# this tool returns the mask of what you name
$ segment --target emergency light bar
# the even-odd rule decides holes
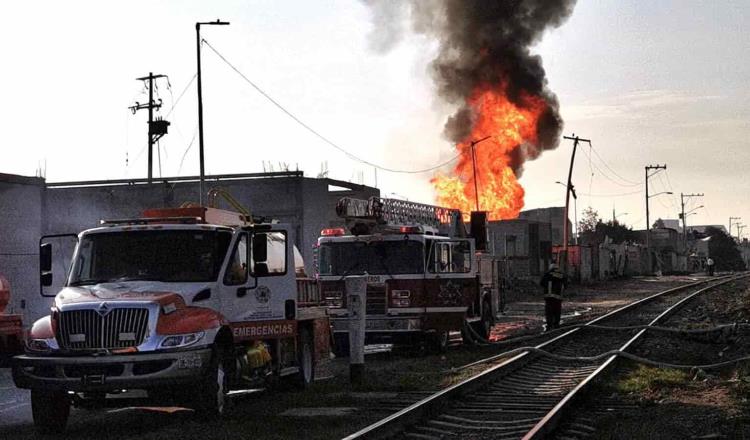
[[[342,236],[346,233],[345,232],[344,228],[326,228],[321,230],[321,236]]]

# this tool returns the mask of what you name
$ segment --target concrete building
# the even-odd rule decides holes
[[[12,296],[9,313],[23,313],[25,326],[47,312],[52,299],[40,297],[38,275],[38,248],[40,236],[50,234],[73,233],[98,226],[100,219],[118,219],[139,217],[145,208],[176,207],[187,201],[198,202],[198,182],[196,177],[162,178],[149,185],[144,179],[131,180],[46,183],[43,179],[0,174],[0,205],[5,213],[0,221],[0,272],[8,278],[12,287]],[[364,198],[380,195],[376,188],[330,179],[305,178],[302,172],[267,173],[206,176],[205,190],[216,187],[225,189],[254,215],[267,217],[291,224],[296,233],[296,244],[304,257],[307,273],[312,274],[313,246],[322,228],[340,224],[333,207],[339,198],[345,196]]]
[[[551,251],[552,247],[551,240],[552,231],[549,223],[539,222],[519,218],[512,220],[490,221],[488,225],[488,234],[489,240],[488,249],[493,255],[505,259],[507,263],[505,267],[506,275],[511,278],[524,278],[540,276],[551,261]]]
[[[551,207],[547,208],[541,208],[528,210],[520,212],[519,219],[523,219],[533,221],[539,223],[546,223],[550,225],[551,231],[551,244],[555,246],[563,244],[563,229],[564,207]],[[569,237],[569,244],[573,243],[574,239],[572,223],[569,218],[567,222]]]

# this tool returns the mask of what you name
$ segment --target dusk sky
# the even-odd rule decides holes
[[[438,47],[430,38],[405,31],[399,44],[385,54],[372,51],[373,28],[369,8],[359,1],[69,1],[1,2],[0,10],[5,22],[0,28],[5,62],[0,77],[4,105],[1,110],[3,150],[0,172],[32,176],[45,162],[48,181],[134,178],[146,176],[146,111],[132,115],[127,106],[147,101],[143,85],[134,78],[152,73],[169,75],[169,82],[159,82],[158,94],[164,105],[160,114],[173,123],[161,143],[162,176],[195,175],[198,171],[197,124],[195,82],[195,22],[223,19],[232,25],[202,28],[203,37],[242,73],[301,120],[355,156],[387,168],[410,170],[432,167],[454,156],[451,144],[442,137],[442,125],[453,109],[436,97],[428,66]],[[651,192],[674,191],[651,199],[652,218],[677,218],[680,192],[706,194],[688,206],[706,205],[688,218],[689,224],[727,224],[729,216],[740,216],[750,225],[748,166],[750,162],[750,90],[747,84],[750,73],[750,2],[580,0],[568,21],[549,31],[533,50],[542,57],[551,90],[557,94],[567,134],[575,133],[592,140],[594,151],[582,144],[572,179],[579,193],[578,210],[591,206],[608,219],[615,207],[622,221],[639,229],[645,228],[644,165],[666,163],[668,169],[651,179]],[[207,47],[203,47],[206,166],[208,174],[254,172],[284,163],[314,178],[325,162],[332,178],[375,185],[374,168],[352,159],[321,141],[271,104]],[[521,181],[526,191],[526,209],[564,204],[564,188],[554,182],[566,179],[572,144],[567,141],[526,165]],[[376,181],[383,193],[432,204],[431,174],[400,174],[379,170]]]

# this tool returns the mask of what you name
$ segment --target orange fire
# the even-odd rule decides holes
[[[524,190],[518,181],[510,162],[513,151],[525,144],[537,144],[537,121],[546,108],[546,103],[542,98],[526,95],[522,97],[523,106],[512,103],[505,95],[505,86],[498,89],[478,89],[468,100],[475,117],[474,124],[470,135],[455,146],[461,156],[450,175],[438,174],[431,181],[437,193],[437,203],[442,206],[460,209],[465,214],[476,209],[474,175],[472,162],[471,141],[490,137],[475,145],[477,183],[479,195],[479,210],[488,211],[489,220],[495,220],[516,218],[524,204]]]

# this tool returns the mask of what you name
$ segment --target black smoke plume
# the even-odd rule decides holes
[[[514,150],[510,165],[519,176],[524,160],[537,158],[543,150],[556,148],[563,127],[556,96],[548,87],[541,57],[530,52],[530,47],[540,40],[545,30],[561,25],[572,13],[576,0],[365,0],[372,13],[374,26],[370,41],[373,48],[379,51],[387,51],[396,43],[403,33],[404,17],[409,15],[413,31],[436,38],[439,43],[438,55],[432,62],[431,67],[437,90],[442,99],[459,106],[458,110],[446,120],[444,135],[453,142],[463,142],[471,132],[474,119],[472,110],[467,104],[467,99],[477,88],[501,89],[504,83],[506,96],[519,107],[524,107],[523,94],[541,97],[547,104],[547,110],[540,118],[537,125],[538,145],[525,144]]]

